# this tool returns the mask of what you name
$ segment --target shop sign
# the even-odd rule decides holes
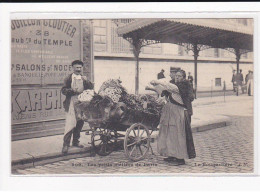
[[[11,20],[11,59],[12,85],[37,84],[37,85],[56,84],[63,83],[64,78],[70,73],[72,72],[71,61],[81,58],[80,33],[80,24],[79,20]]]

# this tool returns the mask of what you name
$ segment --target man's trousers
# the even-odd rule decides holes
[[[75,128],[74,128],[66,134],[64,136],[64,144],[62,145],[66,146],[65,145],[69,146],[70,144],[72,134],[73,136],[72,144],[77,144],[79,143],[80,133],[83,127],[84,123],[84,121],[83,120],[79,120],[79,122],[78,120]]]

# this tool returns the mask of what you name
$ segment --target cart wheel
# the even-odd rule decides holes
[[[117,135],[116,131],[108,130],[110,129],[104,129],[98,128],[92,133],[91,140],[91,144],[97,154],[101,156],[106,156],[113,152],[115,144],[117,141]]]
[[[147,127],[144,125],[140,123],[136,123],[132,125],[127,129],[124,141],[124,148],[126,156],[126,157],[133,161],[137,161],[141,160],[145,158],[149,150],[150,146],[150,133]]]

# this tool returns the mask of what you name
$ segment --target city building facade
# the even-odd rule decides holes
[[[97,89],[107,78],[120,78],[122,81],[124,86],[132,93],[134,93],[135,83],[135,60],[132,51],[131,44],[126,40],[118,36],[117,31],[117,27],[128,23],[134,21],[129,19],[123,19],[119,20],[93,20],[94,36],[94,82]],[[190,51],[186,51],[184,47],[173,44],[160,43],[146,46],[141,49],[140,58],[140,67],[139,71],[140,75],[139,86],[140,93],[146,93],[145,86],[152,80],[157,78],[157,74],[163,69],[165,70],[165,76],[169,76],[170,71],[170,67],[179,67],[194,75],[194,66],[192,52]],[[223,90],[224,82],[227,90],[232,90],[232,74],[233,70],[236,70],[236,55],[227,50],[215,48],[210,48],[200,52],[198,60],[198,92]],[[244,74],[248,74],[248,70],[253,70],[253,52],[242,54],[240,64],[240,68]],[[249,19],[220,19],[227,24],[239,26],[248,26],[248,28],[253,28],[253,21]]]

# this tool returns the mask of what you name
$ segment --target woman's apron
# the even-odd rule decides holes
[[[157,144],[157,149],[159,154],[166,157],[175,157],[179,159],[185,159],[189,158],[187,150],[186,140],[185,123],[184,107],[179,106],[174,104],[170,102],[167,102],[165,106],[163,108],[160,120],[160,127]]]
[[[73,97],[72,95],[70,102],[69,109],[65,116],[66,117],[65,126],[65,130],[64,135],[65,135],[75,128],[77,123],[76,115],[74,107],[74,103],[77,101],[78,97],[78,95],[74,95]],[[83,81],[81,77],[81,76],[76,77],[78,78],[74,77],[74,79],[72,81],[71,87],[75,92],[82,93],[84,89]]]

